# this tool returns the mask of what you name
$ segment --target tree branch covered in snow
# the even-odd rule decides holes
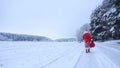
[[[118,0],[104,0],[102,4],[103,5],[98,6],[93,12],[91,15],[91,21],[90,25],[91,27],[90,31],[93,36],[94,39],[97,40],[105,40],[116,39],[120,39],[120,1]]]

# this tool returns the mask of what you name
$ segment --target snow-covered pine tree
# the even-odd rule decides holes
[[[98,6],[93,12],[91,15],[91,21],[90,25],[91,27],[90,31],[93,36],[94,39],[97,40],[105,40],[116,39],[120,39],[120,0],[104,0],[102,4],[103,5]]]

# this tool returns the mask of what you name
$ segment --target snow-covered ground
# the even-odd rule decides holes
[[[94,49],[93,47],[91,50],[91,53],[86,54],[85,52],[84,43],[72,42],[2,42],[1,40],[0,45],[0,68],[120,68],[120,40],[116,40],[118,41],[99,42],[95,42],[96,45]]]

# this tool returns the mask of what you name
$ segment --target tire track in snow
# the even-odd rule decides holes
[[[98,45],[99,49],[100,48],[108,49],[113,51],[114,50],[116,52],[120,53],[120,50],[111,46],[107,46],[103,45],[102,46]],[[120,47],[119,46],[119,48],[120,48]]]
[[[120,59],[118,56],[120,56],[120,50],[118,50],[118,49],[107,46],[103,45],[105,46],[98,46],[99,50],[101,49],[102,52],[108,57],[113,61],[111,62],[113,62],[119,66],[119,68],[120,68],[120,61],[119,63]],[[116,58],[117,57],[119,58]]]
[[[95,54],[95,58],[96,58],[99,65],[99,68],[120,68],[119,66],[118,66],[113,62],[112,61],[108,56],[107,58],[107,54],[106,56],[103,52],[101,52],[99,48],[96,48],[96,52],[99,54]]]
[[[85,51],[79,58],[78,62],[74,68],[120,68],[120,67],[118,67],[115,63],[111,61],[109,57],[106,56],[108,55],[106,55],[101,51],[100,50],[97,46],[95,48],[91,49],[91,53],[87,53],[86,55]]]
[[[85,49],[83,53],[79,58],[78,63],[76,64],[74,68],[99,68],[97,62],[96,64],[96,59],[94,55],[96,53],[95,50],[96,49],[91,49],[91,53],[85,53]]]
[[[76,68],[77,64],[78,66],[79,61],[81,58],[84,52],[84,49],[80,54],[78,59],[75,65],[74,64],[74,68]]]
[[[78,49],[79,47],[78,46],[72,49],[72,50],[67,52],[66,54],[64,51],[64,54],[60,56],[48,63],[40,67],[41,68],[45,68],[53,63],[54,63],[62,58],[67,56],[71,54],[74,54],[74,51],[79,50]],[[83,50],[82,48],[81,50]],[[77,51],[77,52],[78,52],[79,51]]]

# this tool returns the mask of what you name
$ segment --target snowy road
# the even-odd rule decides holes
[[[108,42],[101,43],[103,42],[96,42],[96,47],[91,49],[91,53],[86,54],[85,52],[84,45],[83,43],[71,42],[61,42],[63,43],[55,42],[0,42],[0,68],[120,68],[120,44],[116,43],[119,42],[120,42],[120,40],[116,41],[112,41]]]
[[[104,48],[100,49],[101,48],[97,47],[91,50],[93,51],[89,54],[83,53],[79,58],[78,62],[75,67],[76,68],[120,68],[120,66],[119,67],[120,64],[119,62],[119,65],[115,64],[117,63],[112,61],[113,59],[118,59],[116,58],[112,58],[111,60],[110,56],[109,56],[102,51],[103,49],[104,51]],[[112,50],[111,55],[116,55],[117,58],[117,54],[114,54],[112,53],[116,51]],[[120,60],[119,61],[117,60],[118,63]],[[120,52],[120,50],[119,52],[118,55]],[[107,51],[106,49],[105,51]],[[110,51],[109,49],[108,51]],[[119,54],[118,56],[120,56]]]

